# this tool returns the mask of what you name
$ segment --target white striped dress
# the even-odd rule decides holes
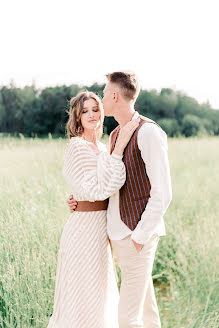
[[[106,210],[92,212],[76,212],[72,213],[64,227],[61,238],[57,265],[55,289],[53,313],[49,321],[47,328],[118,328],[118,299],[119,297],[110,246],[108,240],[106,225]],[[126,175],[124,164],[121,159],[122,157],[114,154],[110,155],[106,152],[105,146],[99,142],[98,147],[100,151],[98,155],[92,147],[90,143],[78,137],[70,138],[66,150],[64,164],[62,173],[67,182],[70,186],[75,199],[79,201],[93,201],[106,199],[120,189],[124,183]]]

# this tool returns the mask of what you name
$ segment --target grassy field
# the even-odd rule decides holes
[[[47,326],[50,314],[52,312],[58,248],[63,227],[69,216],[66,200],[69,190],[61,174],[64,153],[66,140],[58,139],[26,139],[22,137],[17,139],[13,138],[0,138],[0,328],[26,328],[35,327],[42,328]],[[218,255],[219,251],[219,222],[218,218],[219,190],[219,172],[218,168],[219,152],[219,138],[208,138],[199,139],[169,139],[169,155],[173,188],[173,200],[165,218],[167,233],[166,237],[161,238],[157,252],[153,272],[156,292],[163,328],[219,328],[219,281],[218,277],[219,267]]]

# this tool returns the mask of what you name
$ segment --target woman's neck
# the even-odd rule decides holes
[[[97,144],[97,140],[96,131],[87,131],[85,130],[81,136],[83,139],[89,142],[91,142],[95,144]]]

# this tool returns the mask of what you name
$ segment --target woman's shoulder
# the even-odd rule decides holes
[[[67,144],[68,145],[73,146],[77,146],[75,147],[80,146],[86,145],[86,141],[83,139],[79,137],[71,137]]]
[[[73,152],[75,153],[79,155],[79,154],[89,153],[93,153],[93,150],[91,144],[85,140],[79,137],[73,137],[68,141],[67,146],[67,150],[69,150],[72,154]],[[99,141],[96,143],[98,144],[98,148],[101,153],[103,152],[107,152],[107,148],[105,144]]]
[[[73,153],[77,155],[81,154],[85,152],[87,152],[87,147],[86,143],[82,138],[78,137],[73,137],[68,140],[66,147],[66,151],[71,153],[72,155]]]

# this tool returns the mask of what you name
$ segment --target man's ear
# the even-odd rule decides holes
[[[114,103],[118,102],[119,96],[118,92],[114,92],[113,95],[113,99]]]

